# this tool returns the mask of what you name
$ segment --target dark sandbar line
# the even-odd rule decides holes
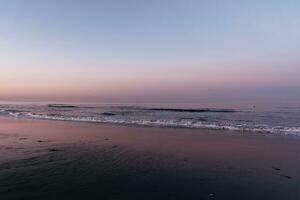
[[[165,108],[145,108],[141,110],[158,111],[162,111],[179,112],[195,112],[193,113],[198,112],[237,112],[236,110],[230,109],[211,109],[207,108],[201,109],[181,109]]]
[[[70,105],[56,104],[49,104],[48,107],[61,108],[75,108],[78,106]]]

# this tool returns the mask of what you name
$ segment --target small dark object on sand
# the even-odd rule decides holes
[[[277,171],[280,171],[281,169],[276,167],[273,167],[271,168]]]
[[[103,139],[106,140],[106,141],[111,139],[108,138]]]
[[[186,158],[183,159],[184,162],[188,162],[188,159]]]
[[[20,140],[27,140],[27,138],[23,137],[21,138],[18,139]]]
[[[47,141],[41,140],[37,140],[38,143],[42,143]]]
[[[112,148],[117,148],[118,146],[119,145],[116,145],[112,146]]]
[[[291,179],[293,177],[285,175],[282,177],[289,179]]]
[[[59,150],[55,148],[52,148],[48,150],[51,152],[55,152],[59,151]]]

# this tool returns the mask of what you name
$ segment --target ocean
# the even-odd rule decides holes
[[[196,107],[185,107],[165,106],[157,104],[148,105],[110,104],[0,104],[0,116],[4,116],[8,117],[26,119],[54,120],[99,123],[106,123],[139,126],[167,127],[180,128],[207,129],[224,130],[282,134],[300,135],[300,107],[276,107],[269,109],[258,110],[255,107],[248,109],[216,108]]]

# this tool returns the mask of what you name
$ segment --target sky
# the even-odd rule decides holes
[[[296,0],[225,0],[97,0],[0,0],[0,100],[5,101],[109,102],[198,103],[242,103],[247,104],[272,103],[297,105],[300,99],[300,1]]]

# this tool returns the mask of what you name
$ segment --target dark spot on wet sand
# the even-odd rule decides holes
[[[49,149],[50,152],[56,152],[61,150],[54,148]]]
[[[106,140],[106,141],[111,139],[108,138],[103,139]]]
[[[273,170],[280,171],[281,169],[276,167],[272,167]]]
[[[112,148],[117,148],[118,146],[119,145],[116,145],[112,146]]]
[[[292,177],[287,175],[282,176],[287,179],[292,179]]]
[[[41,140],[37,140],[38,143],[42,143],[47,141]]]
[[[21,137],[23,138],[19,138],[19,140],[27,140],[29,138]]]

